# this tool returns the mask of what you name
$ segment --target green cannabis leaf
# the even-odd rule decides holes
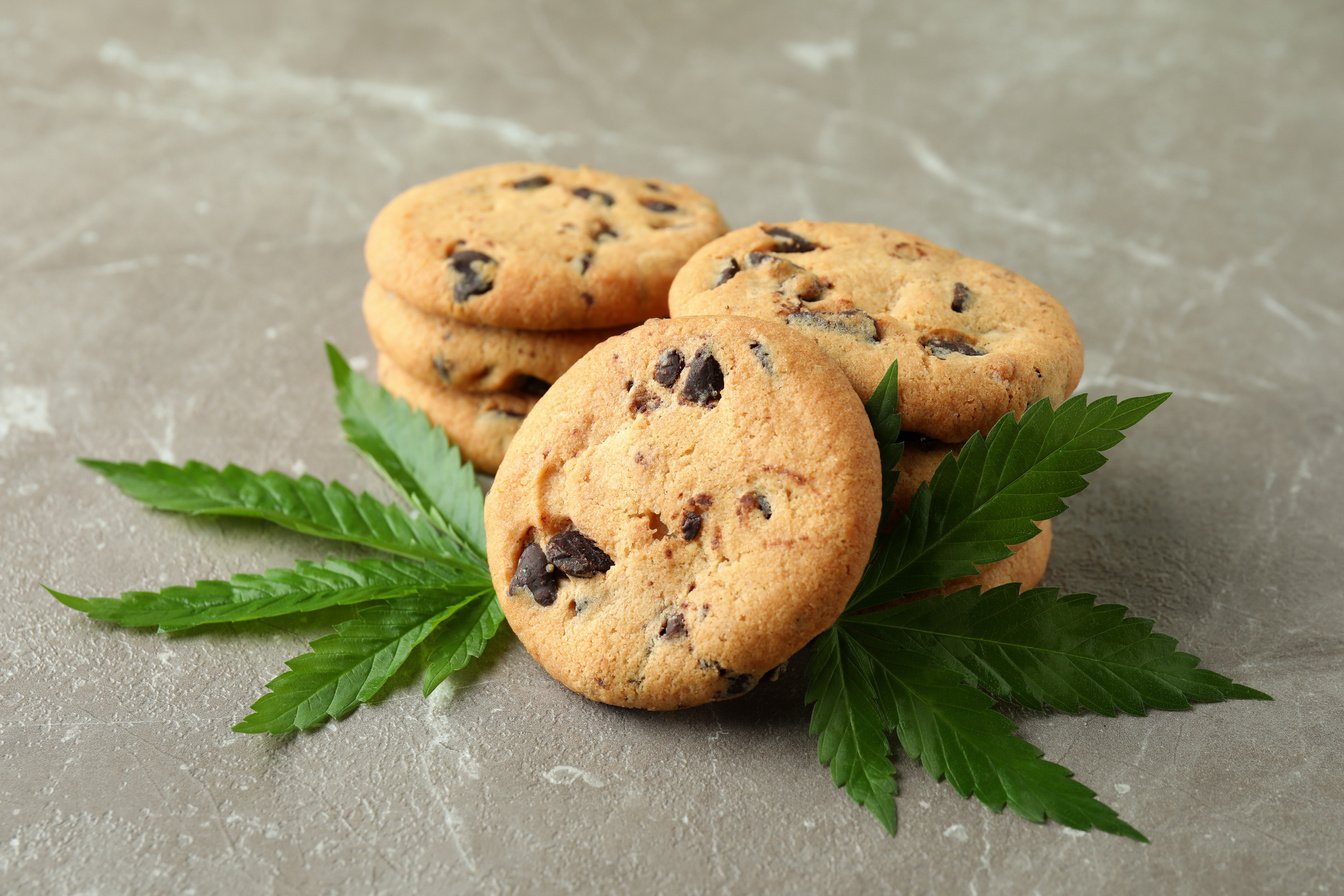
[[[410,503],[484,561],[485,547],[483,497],[472,467],[462,459],[459,451],[423,413],[411,411],[406,403],[354,373],[336,347],[328,344],[327,353],[337,391],[336,401],[343,414],[341,423],[349,441]]]
[[[221,469],[192,460],[181,466],[152,461],[141,464],[84,459],[79,462],[103,475],[127,495],[158,509],[189,514],[254,518],[311,536],[360,545],[393,556],[297,563],[295,567],[171,587],[156,592],[130,591],[115,598],[79,597],[48,589],[55,599],[100,621],[167,632],[289,616],[338,607],[353,607],[354,616],[336,625],[334,633],[311,643],[311,651],[292,660],[236,731],[279,734],[310,729],[345,715],[377,695],[424,641],[429,649],[423,676],[426,695],[482,652],[504,620],[494,596],[484,552],[483,498],[472,467],[424,415],[354,373],[337,349],[326,346],[344,429],[350,441],[414,508],[415,513],[308,475],[296,478],[274,471],[257,473],[232,464]]]
[[[427,660],[423,683],[423,695],[427,697],[452,674],[462,669],[480,655],[505,618],[491,591],[487,591],[482,597],[449,618],[437,628],[432,637],[430,654]]]
[[[470,602],[469,598],[452,603],[452,595],[428,589],[414,596],[378,603],[360,609],[355,619],[338,624],[334,633],[311,643],[312,651],[287,662],[290,669],[267,684],[270,691],[253,705],[251,714],[233,728],[238,732],[280,734],[314,728],[331,719],[341,719],[360,704],[373,698],[404,663],[413,649],[441,623]]]
[[[955,456],[946,456],[930,482],[920,486],[910,507],[891,532],[879,535],[871,560],[849,604],[853,610],[881,602],[883,586],[896,585],[900,594],[936,589],[945,581],[977,573],[977,566],[1009,557],[1009,547],[1029,540],[1039,532],[1035,522],[1051,518],[1067,508],[1063,500],[1085,489],[1086,477],[1105,463],[1104,451],[1122,441],[1122,431],[1134,425],[1169,397],[1167,393],[1118,402],[1110,396],[1088,404],[1086,395],[1072,397],[1055,409],[1046,401],[1035,402],[1018,421],[1010,413],[999,420],[986,438],[975,433]]]
[[[1019,586],[1010,583],[981,593],[976,587],[934,600],[916,601],[846,619],[846,628],[862,643],[881,647],[882,652],[922,654],[1000,699],[1038,710],[1050,708],[1069,713],[1088,711],[1104,715],[1144,715],[1149,709],[1184,710],[1194,704],[1234,699],[1269,699],[1268,695],[1201,667],[1194,656],[1176,650],[1176,640],[1152,631],[1153,621],[1128,615],[1120,605],[1095,605],[1095,596],[1084,594],[1060,596],[1058,589],[1040,588],[1019,593]]]
[[[871,659],[838,624],[818,637],[808,669],[808,685],[804,703],[813,705],[810,733],[818,737],[818,759],[829,768],[834,783],[845,788],[850,797],[873,814],[890,834],[895,834],[897,824],[894,799],[897,789],[888,736],[889,724],[880,709]]]
[[[921,763],[935,780],[946,779],[962,797],[974,796],[996,813],[1007,805],[1026,819],[1040,823],[1048,817],[1077,830],[1098,829],[1147,843],[1146,838],[1100,801],[1064,767],[1044,760],[1039,749],[1013,734],[1014,723],[994,709],[990,698],[924,656],[884,650],[874,661],[879,703],[894,722],[896,735],[908,755]]]
[[[1062,766],[1046,761],[1037,747],[1014,735],[1014,723],[994,709],[994,698],[1033,709],[1143,714],[1149,709],[1187,709],[1192,703],[1269,697],[1198,665],[1196,657],[1177,651],[1175,639],[1152,632],[1152,623],[1086,595],[1060,596],[1053,588],[1020,592],[1018,585],[907,600],[1009,555],[1011,547],[1038,534],[1036,522],[1058,515],[1127,430],[1168,398],[1165,394],[1127,400],[1072,398],[1055,408],[1045,401],[1033,404],[1018,420],[1006,414],[984,438],[977,435],[941,462],[931,482],[920,485],[910,509],[887,530],[879,531],[868,566],[840,621],[816,640],[805,676],[819,758],[835,782],[892,833],[896,827],[891,736],[937,780],[945,780],[964,797],[974,796],[996,813],[1006,807],[1032,821],[1052,820],[1082,830],[1095,829],[1147,842]],[[894,404],[895,364],[866,405],[883,460],[883,497],[891,494],[890,468],[900,456],[900,423]]]
[[[877,386],[873,394],[864,404],[878,444],[882,471],[882,492],[884,503],[894,493],[898,475],[897,469],[905,446],[901,440],[901,416],[898,410],[898,364],[894,361]]]
[[[433,561],[415,562],[373,558],[351,561],[330,559],[322,564],[300,561],[294,569],[272,569],[260,575],[239,573],[228,581],[204,580],[192,586],[174,586],[158,592],[127,592],[116,598],[82,598],[50,591],[59,601],[94,618],[128,627],[153,627],[165,633],[215,624],[251,621],[374,601],[405,597],[431,590],[451,595],[461,592],[475,594],[490,585],[479,569],[465,569]]]
[[[226,516],[260,519],[307,535],[359,544],[376,550],[423,559],[440,559],[452,554],[457,544],[421,517],[414,517],[398,506],[386,504],[365,493],[356,495],[340,483],[325,484],[308,474],[297,479],[275,471],[257,473],[232,464],[221,470],[193,460],[180,467],[157,461],[140,464],[83,459],[78,462],[98,472],[128,496],[161,510],[206,516]]]

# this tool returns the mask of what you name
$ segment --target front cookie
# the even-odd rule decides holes
[[[779,225],[761,224],[736,230],[702,247],[677,275],[670,293],[671,315],[735,314],[777,320],[811,337],[841,365],[862,397],[869,397],[893,361],[899,361],[901,411],[906,428],[945,442],[962,442],[975,432],[989,429],[1004,413],[1021,413],[1035,399],[1064,400],[1077,384],[1082,372],[1083,348],[1067,312],[1045,291],[1009,270],[956,253],[908,233],[867,224],[799,221]]]
[[[881,466],[865,411],[843,374],[812,342],[772,322],[722,317],[654,321],[599,345],[558,380],[520,427],[486,502],[487,547],[496,592],[511,626],[529,652],[559,681],[584,696],[610,704],[660,710],[691,706],[742,693],[834,622],[864,568],[880,514]]]
[[[411,188],[392,200],[374,219],[365,245],[366,260],[371,277],[407,301],[432,314],[493,327],[545,330],[612,327],[666,314],[668,288],[677,270],[699,247],[723,232],[726,226],[712,201],[688,187],[661,181],[626,177],[585,167],[568,169],[553,165],[518,162],[476,168]]]

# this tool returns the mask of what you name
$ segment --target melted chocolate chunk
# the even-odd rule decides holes
[[[764,232],[776,238],[775,251],[783,253],[803,253],[812,251],[818,248],[817,244],[783,227],[776,226],[764,228]]]
[[[526,589],[540,606],[549,606],[555,602],[558,584],[558,577],[554,566],[548,561],[544,551],[534,543],[527,546],[522,552],[514,575],[509,586],[509,594],[516,594],[520,591]]]
[[[739,516],[743,517],[755,510],[759,510],[763,515],[765,519],[770,519],[772,511],[771,506],[765,497],[756,492],[750,492],[741,496],[739,500]]]
[[[580,298],[584,301],[586,305],[591,307],[595,302],[594,298],[589,292],[584,292],[580,294]]]
[[[790,294],[798,300],[809,303],[817,301],[824,297],[825,285],[821,280],[806,271],[804,274],[789,278],[782,286],[785,294]]]
[[[823,329],[845,334],[870,343],[877,343],[879,339],[875,320],[860,308],[837,312],[819,312],[801,311],[792,313],[787,316],[785,322],[790,325]]]
[[[978,356],[985,355],[984,351],[969,343],[956,339],[947,339],[939,337],[929,337],[922,342],[926,351],[938,358],[945,359],[954,354],[959,354],[969,356]]]
[[[576,529],[570,529],[554,536],[547,547],[546,556],[555,567],[569,576],[579,578],[588,578],[607,571],[613,566],[613,562],[609,556],[597,546],[593,540]]]
[[[680,352],[675,349],[665,349],[659,356],[656,363],[654,374],[654,380],[664,387],[671,387],[679,377],[684,367],[684,359]]]
[[[898,440],[904,444],[924,449],[936,447],[943,445],[939,441],[921,433],[902,430]]]
[[[768,372],[773,373],[773,365],[771,357],[768,350],[759,342],[752,342],[748,346],[763,368]]]
[[[606,222],[600,222],[598,227],[592,234],[591,238],[596,243],[600,243],[613,240],[619,237],[619,233],[615,230]]]
[[[526,394],[540,396],[547,392],[551,384],[545,380],[526,374],[516,377],[510,389]]]
[[[687,634],[687,630],[684,616],[680,613],[671,613],[663,622],[659,632],[659,636],[665,639],[673,639],[685,637]]]
[[[681,533],[684,540],[689,541],[695,540],[699,535],[701,531],[703,523],[703,519],[701,515],[694,511],[688,511],[683,519],[681,526]]]
[[[573,257],[570,261],[571,268],[581,275],[586,274],[590,267],[593,259],[593,253],[589,252],[585,252]]]
[[[454,298],[456,302],[462,303],[477,295],[488,293],[493,287],[494,268],[498,265],[494,259],[483,253],[472,250],[459,250],[452,253],[448,259],[450,266],[458,275],[458,280],[454,287]]]
[[[454,366],[452,362],[445,360],[442,356],[435,354],[432,359],[432,363],[436,373],[440,380],[446,385],[452,386],[453,382],[453,370]]]
[[[550,178],[544,175],[537,175],[513,183],[512,185],[515,190],[530,190],[540,188],[549,185],[551,182]]]
[[[725,692],[728,696],[735,696],[743,694],[750,690],[754,684],[754,676],[748,673],[740,673],[728,675],[728,686]]]
[[[957,313],[963,313],[971,297],[970,290],[965,284],[958,282],[954,286],[951,310]]]
[[[720,270],[711,288],[717,288],[732,279],[740,270],[740,266],[735,258],[730,257]]]
[[[707,347],[701,347],[695,354],[689,366],[681,397],[690,402],[711,407],[717,403],[721,396],[724,385],[724,378],[722,368]]]
[[[757,267],[769,261],[776,261],[783,262],[786,261],[763,251],[753,251],[748,254],[747,259],[747,263],[749,267]]]
[[[660,200],[648,198],[640,198],[640,204],[651,211],[661,213],[668,213],[676,211],[678,207],[675,204]]]
[[[597,200],[604,206],[609,207],[614,205],[615,200],[612,195],[603,191],[596,190],[586,187],[578,187],[572,191],[574,195],[587,201]]]

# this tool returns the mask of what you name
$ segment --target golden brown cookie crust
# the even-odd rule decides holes
[[[378,379],[385,389],[426,414],[430,421],[443,430],[479,473],[493,473],[498,467],[522,420],[537,402],[534,396],[509,393],[473,394],[449,389],[437,383],[423,381],[398,367],[388,357],[380,355],[378,361]]]
[[[438,382],[448,388],[466,392],[489,393],[506,391],[541,394],[556,378],[594,346],[621,330],[526,331],[492,328],[463,323],[425,313],[370,280],[363,296],[363,315],[376,348],[404,371],[425,382]]]
[[[496,591],[511,627],[538,662],[570,689],[600,702],[659,710],[690,706],[742,693],[834,622],[865,566],[880,512],[880,461],[863,406],[837,366],[809,340],[774,322],[719,317],[653,321],[601,344],[559,379],[520,428],[485,503],[488,553]],[[527,572],[563,563],[579,562],[578,575],[529,576]],[[579,548],[574,531],[590,542],[611,564]],[[545,553],[542,564],[528,567],[528,552]]]
[[[513,162],[473,169],[411,188],[392,200],[375,218],[366,241],[366,259],[372,278],[425,312],[485,326],[542,330],[600,328],[632,323],[667,314],[667,290],[677,270],[702,245],[726,229],[714,202],[687,186],[652,179],[632,178],[588,168],[569,169],[541,163]]]
[[[1035,399],[1064,400],[1076,386],[1082,373],[1083,349],[1069,315],[1057,301],[1035,284],[997,265],[964,256],[911,234],[874,225],[800,220],[781,224],[759,224],[733,231],[702,247],[678,274],[669,294],[671,315],[734,314],[778,320],[808,334],[840,364],[861,396],[868,398],[892,362],[899,361],[900,407],[906,428],[947,442],[961,442],[977,431],[985,431],[1007,412],[1020,413]]]

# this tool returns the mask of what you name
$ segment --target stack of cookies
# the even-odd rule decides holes
[[[862,404],[897,361],[905,450],[892,503],[902,513],[942,460],[1008,413],[1021,414],[1032,401],[1066,399],[1082,375],[1082,346],[1067,312],[1042,289],[1002,267],[962,256],[911,234],[872,225],[805,221],[755,225],[728,233],[712,201],[684,186],[530,162],[478,168],[413,188],[392,201],[375,219],[365,248],[370,275],[363,305],[385,387],[428,413],[482,472],[499,472],[486,501],[487,550],[496,591],[510,625],[533,656],[562,683],[592,699],[623,706],[670,709],[743,694],[835,620],[862,572],[884,509],[879,454]],[[1039,582],[1048,562],[1052,535],[1047,521],[1039,535],[971,578],[944,588]]]
[[[809,337],[837,362],[861,398],[868,399],[892,362],[899,361],[899,403],[906,435],[901,480],[893,500],[904,510],[919,484],[929,479],[941,460],[976,432],[986,432],[1005,413],[1021,414],[1036,399],[1064,400],[1076,386],[1082,373],[1083,348],[1065,309],[1040,287],[999,266],[964,256],[909,233],[871,225],[830,222],[797,221],[783,224],[759,224],[728,233],[701,248],[678,274],[671,288],[670,315],[740,315],[777,321]],[[984,568],[974,582],[986,587],[1007,582],[1038,583],[1048,562],[1051,534],[1047,521],[1037,537],[1017,548],[1013,556]]]
[[[519,424],[554,380],[598,343],[649,317],[666,317],[668,289],[676,273],[697,249],[726,230],[714,202],[684,185],[536,163],[508,163],[470,170],[412,188],[394,199],[375,217],[366,242],[366,260],[371,278],[364,295],[364,316],[379,355],[379,379],[388,390],[426,412],[481,472],[495,472]]]

